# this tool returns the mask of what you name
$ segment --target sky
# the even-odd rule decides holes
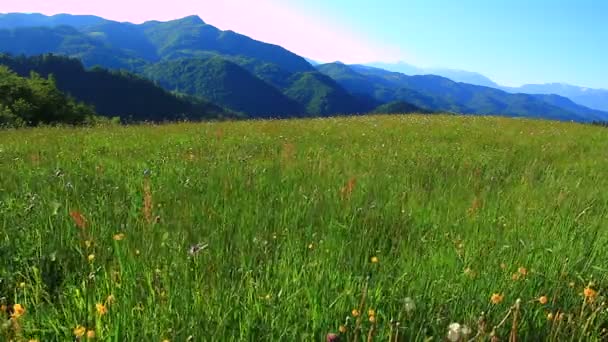
[[[232,30],[266,42],[280,45],[302,56],[323,62],[341,61],[346,63],[391,62],[403,61],[420,67],[451,68],[479,72],[502,85],[515,86],[527,83],[545,83],[560,82],[595,88],[608,88],[608,1],[602,0],[319,0],[174,0],[168,1],[130,0],[0,0],[0,12],[37,12],[47,14],[65,13],[98,15],[108,19],[138,23],[148,20],[170,20],[194,14],[198,15],[207,23],[224,30]]]

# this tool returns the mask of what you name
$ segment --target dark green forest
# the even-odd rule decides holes
[[[75,100],[62,92],[57,88],[55,80],[52,76],[45,78],[33,72],[27,77],[20,76],[5,66],[0,65],[0,127],[11,127],[34,126],[41,124],[49,124],[61,122],[68,124],[80,124],[93,121],[95,114],[93,108]]]
[[[98,114],[105,117],[118,117],[124,122],[141,121],[172,121],[185,119],[197,120],[230,115],[220,107],[198,98],[170,93],[152,82],[144,78],[125,71],[112,71],[99,67],[94,67],[88,70],[78,60],[62,56],[46,55],[27,57],[23,56],[15,57],[7,55],[0,55],[0,63],[22,77],[35,73],[45,79],[50,78],[58,90],[81,102],[88,104]]]

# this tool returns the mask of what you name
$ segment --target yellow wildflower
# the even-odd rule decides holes
[[[14,304],[13,307],[13,313],[11,314],[11,318],[16,319],[18,319],[25,314],[25,308],[20,304]]]
[[[496,293],[491,296],[491,302],[496,305],[496,304],[500,304],[504,299],[504,295],[497,293]]]
[[[88,257],[88,261],[91,262],[93,262],[95,258],[95,255],[94,254],[90,254]]]
[[[120,241],[124,239],[125,235],[124,233],[118,233],[113,236],[113,240],[118,241]]]
[[[528,270],[524,267],[519,267],[518,271],[521,275],[525,277],[526,276],[528,275]]]
[[[25,282],[21,282],[19,285],[19,287],[23,289],[24,288],[26,287],[26,283]]]
[[[340,325],[339,330],[340,333],[345,334],[347,331],[347,327],[343,325]]]
[[[552,321],[554,317],[553,312],[552,314],[551,312],[547,314],[547,320]]]
[[[548,300],[547,296],[541,296],[538,300],[540,304],[544,305],[547,304]]]
[[[94,339],[96,336],[96,334],[94,330],[88,330],[86,334],[88,340],[89,339]]]
[[[351,313],[353,317],[357,317],[361,314],[360,313],[358,309],[353,309],[351,312]]]
[[[114,295],[110,294],[106,299],[106,304],[109,305],[113,304],[115,302],[115,298]]]
[[[97,313],[101,316],[106,315],[108,311],[107,307],[104,304],[98,303],[97,302],[96,307]]]
[[[369,318],[369,322],[372,323],[376,323],[376,316],[370,316]]]
[[[86,332],[86,328],[80,325],[77,325],[75,329],[74,327],[73,334],[74,334],[76,338],[80,338],[84,336]]]
[[[593,289],[590,287],[586,287],[583,292],[584,295],[587,300],[592,301],[597,297],[597,291]]]
[[[379,263],[379,258],[377,256],[373,256],[371,259],[371,263],[375,264]]]

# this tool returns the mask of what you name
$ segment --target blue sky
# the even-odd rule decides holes
[[[317,15],[338,25],[372,45],[384,44],[391,53],[387,53],[386,60],[391,61],[398,59],[423,67],[447,67],[479,72],[504,85],[519,85],[525,83],[565,82],[582,86],[608,88],[608,0],[387,0],[377,1],[355,0],[283,0],[311,15]],[[354,55],[352,61],[360,61]]]

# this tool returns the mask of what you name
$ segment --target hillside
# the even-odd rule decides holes
[[[257,78],[238,65],[218,57],[206,59],[184,59],[176,61],[163,62],[146,67],[144,73],[149,78],[156,81],[165,88],[193,95],[201,96],[234,111],[246,113],[252,117],[294,116],[302,112],[300,105],[283,94],[277,89]]]
[[[93,106],[98,114],[110,117],[117,116],[125,120],[147,121],[159,121],[185,119],[199,120],[205,118],[212,118],[229,114],[219,107],[200,99],[188,98],[171,94],[147,80],[126,72],[113,72],[100,68],[88,70],[77,60],[64,57],[47,55],[34,57],[12,57],[5,55],[0,55],[0,65],[5,65],[20,75],[27,76],[33,71],[45,77],[51,74],[58,88],[77,99]]]
[[[4,65],[0,65],[0,129],[7,128],[18,128],[29,126],[56,124],[63,124],[76,125],[94,121],[95,113],[93,109],[82,103],[78,103],[57,88],[53,78],[43,78],[33,72],[26,77],[18,75]]]
[[[607,176],[608,128],[541,120],[433,115],[394,115],[293,120],[260,120],[89,128],[43,128],[0,132],[0,292],[8,311],[21,304],[20,336],[41,341],[73,341],[75,328],[95,330],[99,341],[326,341],[328,333],[337,333],[343,341],[365,341],[371,329],[375,329],[374,341],[444,341],[453,321],[469,327],[469,339],[508,341],[513,332],[513,312],[517,312],[517,341],[587,341],[604,342],[608,320],[602,300],[608,288]],[[0,338],[9,341],[13,330],[0,330]],[[352,324],[362,316],[362,329],[358,333]],[[400,322],[399,339],[395,338],[395,321]],[[0,312],[6,322],[11,313]]]
[[[498,114],[510,116],[547,118],[559,120],[588,121],[600,120],[608,118],[608,113],[592,110],[575,104],[566,98],[556,97],[545,97],[523,94],[510,94],[503,91],[491,88],[455,82],[445,78],[433,75],[411,76],[370,67],[357,65],[349,66],[341,64],[327,64],[316,67],[321,71],[333,78],[351,92],[365,93],[383,102],[398,101],[405,101],[429,110],[473,114]]]
[[[286,95],[304,105],[308,114],[313,115],[354,114],[363,114],[368,112],[374,108],[374,104],[361,98],[357,98],[345,91],[332,79],[318,72],[308,72],[294,75],[290,80],[291,84],[286,90]]]

